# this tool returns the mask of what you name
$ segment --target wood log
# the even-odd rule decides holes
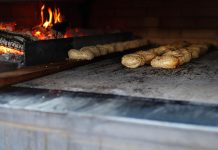
[[[60,62],[48,64],[35,66],[25,67],[17,69],[12,71],[4,72],[0,73],[0,88],[11,85],[17,83],[30,80],[35,78],[40,77],[54,73],[69,69],[74,67],[79,66],[90,63],[89,61],[62,61],[64,62]]]
[[[32,41],[38,40],[37,39],[29,35],[21,33],[15,32],[10,31],[0,30],[0,45],[15,49],[20,50],[24,50],[24,48],[25,42]]]

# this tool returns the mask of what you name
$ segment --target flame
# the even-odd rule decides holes
[[[46,9],[45,5],[42,5],[41,10],[41,23],[37,26],[33,28],[34,30],[32,31],[32,35],[36,37],[41,40],[48,39],[56,38],[55,37],[54,33],[52,33],[52,30],[50,30],[53,26],[55,24],[63,22],[62,16],[60,10],[60,9],[55,7],[53,11],[52,10],[50,7],[48,7],[47,12],[47,17],[45,14],[45,7]]]
[[[45,6],[44,4],[41,8],[41,24],[39,25],[43,25],[44,21],[44,10]]]
[[[49,20],[46,20],[44,24],[43,23],[43,27],[47,28],[53,26],[52,22],[53,16],[51,8],[48,8],[49,18]]]
[[[25,52],[21,51],[11,48],[3,46],[0,46],[0,54],[6,54],[6,53],[20,55],[24,55],[24,53]]]
[[[59,8],[55,8],[53,12],[52,10],[49,6],[48,9],[48,11],[47,9],[49,16],[49,18],[44,22],[45,17],[44,12],[45,6],[44,4],[41,8],[41,22],[40,26],[42,26],[47,29],[48,27],[52,27],[53,25],[57,23],[61,23],[63,19],[62,18],[61,13]]]
[[[54,11],[54,23],[56,24],[57,23],[61,23],[62,21],[61,13],[59,8],[56,8]]]

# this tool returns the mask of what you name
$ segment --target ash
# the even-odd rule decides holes
[[[1,54],[0,57],[0,61],[3,62],[15,63],[19,66],[17,67],[20,67],[24,66],[24,55],[19,55],[6,53],[5,54]]]

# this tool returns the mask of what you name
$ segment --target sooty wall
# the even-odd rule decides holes
[[[51,1],[43,1],[52,6],[57,5],[65,16],[71,23],[75,27],[79,27],[97,29],[106,29],[132,31],[136,34],[150,38],[188,38],[211,39],[217,39],[218,35],[218,0],[143,0],[80,0],[55,0]],[[38,24],[40,21],[40,8],[43,2],[38,0],[33,1],[17,0],[0,1],[0,21],[15,21],[19,26],[26,27],[31,27]]]

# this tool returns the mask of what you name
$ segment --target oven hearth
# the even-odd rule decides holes
[[[199,60],[195,60],[185,65],[173,70],[161,70],[147,66],[139,68],[133,70],[125,68],[120,64],[120,56],[115,57],[102,60],[93,64],[86,65],[81,67],[37,79],[16,85],[16,86],[21,87],[36,88],[43,89],[58,90],[75,91],[90,92],[108,94],[154,98],[158,98],[188,101],[206,103],[213,103],[218,104],[217,94],[218,76],[217,72],[218,70],[218,66],[212,64],[217,64],[218,51],[211,48],[211,51]]]

